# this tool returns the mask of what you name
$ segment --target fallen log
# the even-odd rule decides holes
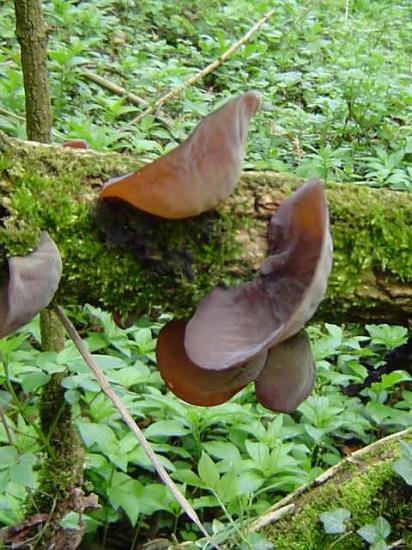
[[[338,548],[342,550],[364,549],[365,543],[356,531],[368,523],[373,523],[379,515],[388,519],[392,529],[390,540],[402,540],[402,548],[410,547],[412,529],[412,507],[411,498],[412,488],[393,469],[392,465],[400,456],[400,440],[411,443],[412,435],[411,428],[400,432],[392,434],[354,452],[340,462],[324,472],[310,483],[301,487],[278,502],[251,525],[251,530],[262,531],[278,550],[316,550],[320,548]],[[321,513],[334,511],[342,507],[351,513],[344,534],[326,534],[319,518]]]
[[[219,283],[231,285],[250,278],[266,254],[266,233],[267,221],[278,205],[300,182],[294,177],[270,172],[245,172],[234,194],[218,210],[182,221],[170,221],[132,212],[123,205],[116,206],[121,220],[113,221],[96,203],[101,184],[110,177],[134,170],[143,164],[142,160],[115,153],[105,154],[17,140],[0,133],[0,246],[6,255],[27,253],[36,243],[40,230],[47,230],[58,245],[64,262],[64,273],[56,299],[62,305],[89,303],[116,311],[154,314],[165,312],[187,316],[203,295]],[[406,323],[412,314],[412,195],[383,189],[374,189],[361,185],[329,184],[327,188],[334,244],[334,265],[327,296],[319,311],[318,318],[330,321],[381,321]],[[104,234],[98,225],[97,218],[120,246],[106,245]]]

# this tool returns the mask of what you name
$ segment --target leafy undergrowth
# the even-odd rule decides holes
[[[409,0],[350,1],[244,0],[186,0],[183,4],[172,0],[88,0],[50,0],[43,2],[49,31],[49,66],[54,116],[54,139],[59,142],[68,137],[85,138],[94,149],[116,148],[152,158],[169,150],[191,130],[199,118],[230,96],[255,88],[264,94],[264,106],[254,123],[246,163],[246,168],[271,169],[341,181],[355,181],[399,189],[412,189],[412,81],[410,69],[412,23]],[[14,34],[13,2],[0,1],[0,128],[15,136],[24,137],[24,98],[18,48]],[[131,124],[132,119],[160,97],[215,60],[273,6],[277,10],[271,19],[221,66],[165,105],[159,118],[150,114]],[[138,107],[90,81],[86,72],[91,70],[144,99]]]
[[[235,548],[258,548],[243,525],[264,511],[286,493],[311,480],[346,454],[388,433],[410,426],[412,421],[412,377],[402,367],[402,359],[383,361],[385,353],[406,342],[407,332],[403,327],[380,325],[342,327],[331,325],[309,327],[318,373],[315,391],[292,415],[272,413],[256,403],[252,384],[227,403],[210,409],[188,405],[166,391],[155,365],[156,336],[164,318],[157,323],[142,319],[124,331],[115,325],[110,314],[88,306],[84,310],[71,313],[90,350],[143,430],[165,467],[191,502],[209,529]],[[39,394],[52,373],[62,372],[66,399],[73,407],[74,418],[87,452],[86,472],[87,490],[97,492],[102,507],[86,515],[88,538],[101,541],[111,548],[110,537],[125,536],[124,548],[133,548],[133,543],[163,536],[183,540],[195,540],[198,535],[167,490],[158,480],[149,461],[95,381],[72,343],[68,341],[60,354],[39,351],[39,323],[35,320],[18,333],[0,341],[2,359],[0,402],[6,418],[0,425],[0,524],[11,525],[21,520],[37,480],[43,446],[37,435]],[[74,527],[80,519],[74,514],[64,519],[64,525]]]

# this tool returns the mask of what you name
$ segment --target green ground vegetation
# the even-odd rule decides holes
[[[48,0],[43,3],[49,30],[49,63],[54,114],[54,138],[59,142],[68,137],[85,138],[93,148],[125,150],[153,158],[175,146],[193,127],[199,118],[230,96],[254,87],[264,95],[264,106],[254,125],[246,161],[246,168],[292,171],[300,176],[316,175],[328,180],[367,182],[375,186],[387,186],[397,189],[411,189],[412,131],[411,77],[410,66],[412,22],[408,0],[350,1],[283,1],[214,0],[206,4],[198,0],[187,0],[182,7],[172,0],[88,0]],[[24,137],[24,101],[18,49],[14,33],[13,4],[4,0],[0,4],[0,128],[16,136]],[[264,26],[220,67],[163,107],[163,121],[149,114],[137,124],[129,123],[146,105],[136,106],[91,82],[86,77],[85,70],[93,71],[139,96],[149,104],[216,59],[257,20],[273,6],[277,11]]]

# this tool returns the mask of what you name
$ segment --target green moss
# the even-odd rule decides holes
[[[102,155],[77,153],[60,148],[21,146],[12,151],[0,138],[0,145],[4,152],[0,163],[1,201],[7,212],[0,234],[0,247],[8,254],[23,254],[35,246],[40,230],[47,229],[58,245],[64,261],[63,279],[56,300],[63,304],[92,303],[111,310],[145,312],[171,311],[177,315],[187,315],[202,296],[218,283],[236,284],[253,276],[257,259],[245,255],[238,238],[240,229],[256,228],[263,236],[270,210],[256,217],[255,197],[277,204],[299,182],[294,178],[271,173],[253,173],[243,177],[236,194],[216,212],[183,221],[168,221],[136,215],[132,223],[138,246],[134,253],[124,247],[106,248],[104,236],[93,217],[93,205],[101,182],[119,173],[125,173],[138,166],[138,161],[116,154]],[[390,295],[383,291],[373,299],[365,289],[370,280],[376,293],[375,277],[381,273],[397,282],[412,280],[412,226],[409,222],[412,211],[412,195],[382,190],[378,193],[363,186],[331,185],[328,189],[335,251],[333,272],[330,281],[328,296],[322,306],[321,314],[333,320],[347,308],[358,307],[396,309]]]
[[[239,248],[234,239],[235,228],[243,222],[241,218],[234,219],[225,212],[207,214],[185,221],[167,221],[136,214],[133,223],[136,234],[149,250],[149,255],[139,257],[123,247],[109,249],[104,242],[104,236],[97,226],[92,207],[96,196],[92,188],[93,182],[100,183],[120,170],[118,158],[115,167],[105,162],[103,167],[98,157],[82,162],[80,171],[78,162],[65,162],[70,155],[45,167],[45,159],[36,149],[34,157],[28,156],[8,174],[8,191],[3,200],[8,212],[4,228],[0,228],[0,245],[8,255],[24,254],[35,247],[40,231],[46,228],[58,245],[63,260],[64,268],[60,289],[55,298],[60,303],[94,303],[106,308],[121,311],[153,311],[161,305],[162,310],[186,313],[201,296],[219,282],[235,283],[235,275],[222,277],[223,265],[227,266],[231,259],[235,263]],[[193,272],[194,284],[189,271]],[[131,168],[124,167],[123,172]],[[54,172],[60,175],[50,176]]]
[[[341,550],[350,550],[364,547],[362,540],[355,531],[367,523],[373,522],[379,514],[386,518],[392,526],[391,538],[412,537],[412,505],[409,487],[392,471],[392,463],[399,454],[399,442],[390,442],[380,449],[362,457],[362,462],[367,468],[353,464],[347,464],[336,477],[302,497],[298,502],[298,511],[291,517],[287,515],[274,525],[266,527],[266,534],[278,550],[316,550],[329,547],[341,535],[326,535],[319,520],[320,513],[346,507],[351,513],[351,518],[348,524],[348,534],[340,540],[337,547]],[[379,453],[384,459],[374,456]]]
[[[392,274],[394,280],[407,281],[412,280],[412,226],[411,222],[412,208],[412,196],[405,193],[397,193],[382,189],[378,194],[375,190],[362,186],[333,185],[328,188],[328,196],[331,206],[332,231],[334,243],[334,271],[329,284],[329,296],[331,300],[343,293],[357,294],[360,275],[366,272]]]
[[[40,426],[45,438],[50,444],[39,474],[39,481],[37,490],[29,497],[28,508],[28,514],[40,512],[49,512],[54,506],[59,513],[63,504],[74,488],[83,486],[84,451],[78,434],[72,423],[71,407],[66,401],[64,395],[65,391],[62,385],[62,380],[67,373],[58,373],[53,375],[43,389],[39,406]],[[40,319],[41,324],[42,350],[60,352],[64,346],[64,329],[56,315],[52,310],[43,310]]]

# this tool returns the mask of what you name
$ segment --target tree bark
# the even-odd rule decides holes
[[[40,482],[37,489],[31,497],[26,516],[29,522],[31,517],[46,514],[47,521],[36,544],[36,548],[75,549],[80,544],[86,526],[82,521],[78,529],[63,529],[59,523],[66,514],[73,511],[82,514],[85,508],[85,498],[82,490],[83,476],[84,452],[77,432],[72,424],[71,408],[65,400],[61,382],[63,375],[54,374],[44,388],[39,405],[40,411],[40,426],[50,445],[43,462],[39,476]],[[28,138],[39,142],[48,143],[51,137],[52,116],[47,67],[47,35],[43,18],[41,0],[15,0],[16,33],[21,49],[21,60],[24,82],[26,114],[26,126]],[[64,346],[64,329],[56,315],[50,310],[43,310],[41,314],[41,334],[43,351],[51,351],[60,352]]]
[[[47,229],[58,245],[63,256],[64,273],[56,301],[63,305],[89,303],[122,313],[155,314],[168,311],[177,316],[188,316],[200,299],[218,283],[235,284],[251,279],[265,256],[267,222],[279,204],[300,182],[295,178],[274,173],[245,172],[234,194],[217,211],[184,221],[165,221],[120,207],[120,219],[113,220],[96,208],[97,197],[103,182],[112,176],[127,173],[143,165],[139,159],[113,153],[105,154],[18,141],[0,134],[1,173],[0,199],[4,226],[0,228],[0,244],[8,254],[25,253],[35,245],[40,229]],[[317,316],[330,322],[354,321],[407,323],[412,313],[412,194],[348,184],[343,185],[329,184],[327,190],[334,243],[334,264],[327,295]],[[98,219],[122,246],[106,246],[104,232],[99,228]]]
[[[15,0],[16,26],[16,34],[21,50],[21,60],[24,80],[27,135],[29,139],[46,143],[50,141],[51,136],[52,116],[47,67],[47,36],[42,11],[41,0]]]

